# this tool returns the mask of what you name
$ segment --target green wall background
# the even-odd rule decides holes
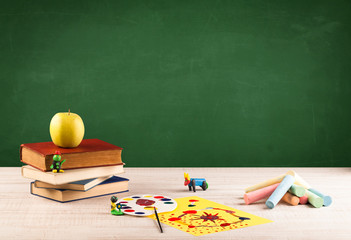
[[[153,1],[12,1],[2,2],[0,10],[0,37],[1,125],[0,166],[19,166],[19,147],[21,143],[50,141],[49,123],[53,114],[70,109],[82,117],[86,127],[86,138],[99,138],[124,148],[123,158],[128,166],[298,166],[351,166],[351,65],[351,1],[345,1]]]

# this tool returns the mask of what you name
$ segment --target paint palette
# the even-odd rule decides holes
[[[124,198],[117,202],[122,205],[121,211],[126,214],[137,216],[148,216],[154,214],[154,207],[156,207],[157,213],[168,212],[172,211],[177,208],[177,202],[169,197],[161,195],[135,195],[128,197]]]

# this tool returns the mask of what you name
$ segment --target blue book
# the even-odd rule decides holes
[[[49,199],[63,203],[68,202],[85,199],[107,195],[128,192],[128,184],[129,180],[125,178],[113,176],[102,182],[96,186],[86,191],[81,191],[62,189],[36,187],[34,182],[31,183],[31,194]]]

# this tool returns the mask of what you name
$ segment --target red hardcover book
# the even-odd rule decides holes
[[[72,169],[89,167],[108,166],[123,164],[121,157],[122,148],[98,139],[84,139],[78,147],[74,148],[62,148],[58,147],[52,142],[30,143],[20,145],[20,160],[24,163],[32,166],[42,171],[51,171],[50,166],[53,161],[53,156],[56,151],[60,151],[62,155],[62,159],[66,160],[61,167],[64,169]]]

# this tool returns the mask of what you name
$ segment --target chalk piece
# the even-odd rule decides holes
[[[311,192],[315,194],[323,199],[323,205],[327,207],[327,206],[331,205],[332,201],[332,198],[329,196],[323,194],[316,190],[312,188],[309,188],[311,189],[307,189]]]
[[[323,206],[323,198],[320,197],[312,192],[311,192],[308,190],[306,190],[306,193],[308,197],[308,202],[313,206],[317,208],[319,208]]]
[[[289,190],[289,192],[293,194],[298,197],[300,197],[304,196],[306,191],[305,188],[299,185],[293,184]]]
[[[287,174],[291,175],[295,177],[295,184],[299,185],[307,189],[311,188],[311,186],[300,176],[294,171],[289,171]]]
[[[272,185],[276,183],[280,183],[284,178],[286,175],[290,175],[294,176],[294,172],[292,171],[288,171],[287,173],[283,174],[271,179],[265,181],[249,187],[245,189],[245,192],[249,192],[254,191],[258,189],[259,189]]]
[[[272,185],[244,194],[244,198],[245,202],[247,205],[253,203],[262,199],[267,198],[272,194],[277,187],[278,187],[279,183],[277,183]]]
[[[293,183],[294,183],[295,179],[294,177],[290,175],[286,175],[284,178],[266,202],[266,206],[271,209],[275,207],[280,200],[281,200],[285,193],[289,190]]]
[[[307,204],[308,200],[307,194],[305,194],[305,195],[299,198],[299,199],[300,202],[298,203],[303,204]]]
[[[299,197],[296,196],[288,192],[286,193],[285,193],[282,199],[285,202],[294,206],[298,205],[300,200]]]

